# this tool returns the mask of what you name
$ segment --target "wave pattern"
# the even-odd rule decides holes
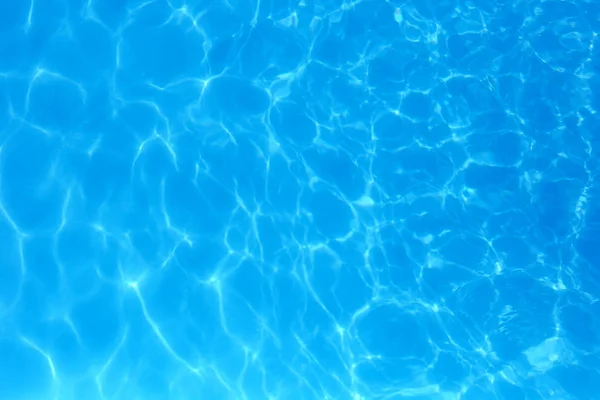
[[[600,376],[600,182],[600,76],[600,5],[595,1],[420,1],[148,0],[33,0],[0,4],[0,233],[2,255],[0,273],[0,397],[8,399],[468,399],[592,399]]]

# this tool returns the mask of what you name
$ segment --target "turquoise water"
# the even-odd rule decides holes
[[[133,400],[176,399],[305,400],[600,399],[600,3],[596,1],[386,1],[380,0],[348,1],[3,0],[0,13],[0,399]]]

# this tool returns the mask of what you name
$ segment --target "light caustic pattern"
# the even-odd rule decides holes
[[[34,0],[1,2],[0,9],[0,252],[0,397],[7,399],[562,399],[592,399],[600,379],[600,212],[599,197],[600,7],[596,1],[379,1],[333,2],[243,0],[201,1]]]

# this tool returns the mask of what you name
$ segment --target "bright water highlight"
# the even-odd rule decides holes
[[[481,400],[600,399],[600,5],[599,1],[411,0],[407,1],[157,0],[2,0],[0,10],[0,398],[10,400],[186,400],[338,400]]]

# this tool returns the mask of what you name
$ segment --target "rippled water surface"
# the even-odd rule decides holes
[[[278,400],[489,400],[592,400],[600,398],[600,5],[596,0],[547,1],[491,0],[322,1],[252,0],[4,0],[0,5],[0,398],[10,400]]]

